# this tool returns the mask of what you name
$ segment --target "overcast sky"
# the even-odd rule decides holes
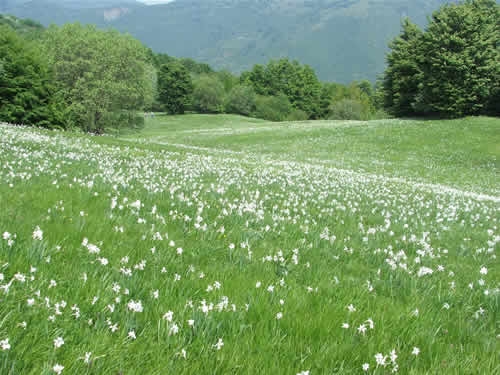
[[[171,2],[176,0],[137,0],[139,1],[148,4],[163,4]]]

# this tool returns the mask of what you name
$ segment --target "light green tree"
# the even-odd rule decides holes
[[[136,112],[151,105],[154,95],[155,77],[154,70],[149,61],[147,50],[141,43],[130,36],[121,34],[115,31],[101,31],[92,26],[83,26],[79,24],[68,24],[61,27],[51,26],[44,35],[43,45],[55,74],[56,83],[68,107],[71,122],[85,131],[94,132],[102,132],[107,128],[135,127],[143,124],[143,118]]]

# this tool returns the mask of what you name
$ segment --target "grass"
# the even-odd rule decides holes
[[[167,143],[239,151],[261,155],[271,155],[273,159],[280,158],[284,160],[310,161],[336,167],[371,173],[408,178],[421,181],[456,186],[466,189],[497,194],[500,177],[500,133],[497,118],[469,118],[450,121],[437,121],[388,120],[365,122],[345,121],[341,122],[319,121],[292,123],[270,123],[229,115],[221,116],[220,122],[214,121],[219,116],[191,115],[187,116],[159,116],[148,120],[148,126],[142,135],[151,143]]]
[[[410,121],[269,123],[235,116],[190,116],[149,118],[143,132],[115,138],[86,136],[0,125],[0,326],[0,374],[54,374],[63,365],[62,374],[300,374],[361,374],[366,363],[370,374],[402,373],[407,374],[500,374],[498,343],[500,269],[498,265],[500,204],[498,171],[500,120],[481,117],[449,121]],[[58,336],[65,344],[55,347]]]

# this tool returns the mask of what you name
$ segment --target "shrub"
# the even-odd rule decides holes
[[[348,99],[342,99],[335,102],[330,106],[329,110],[329,114],[328,118],[334,120],[369,120],[369,112],[362,103],[356,100]]]
[[[238,85],[233,88],[226,99],[225,110],[228,113],[233,113],[248,116],[255,111],[256,107],[256,96],[255,92],[251,86]]]
[[[285,121],[292,111],[293,107],[285,95],[281,94],[277,96],[258,96],[256,100],[256,109],[254,113],[255,117],[264,119],[272,121]]]

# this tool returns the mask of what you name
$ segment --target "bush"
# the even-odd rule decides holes
[[[201,113],[219,113],[223,112],[224,106],[224,86],[217,78],[206,75],[201,75],[194,83],[194,90],[192,96],[192,105],[194,110]]]
[[[291,104],[286,96],[281,94],[277,96],[258,96],[256,100],[256,109],[254,113],[255,117],[264,119],[272,121],[285,121],[293,110],[293,108]]]
[[[256,107],[256,96],[255,92],[251,86],[238,85],[233,88],[229,94],[226,100],[225,108],[225,112],[230,113],[238,114],[248,116],[255,111]]]
[[[362,103],[356,100],[348,99],[342,99],[335,102],[330,106],[328,118],[334,120],[369,120],[369,112]]]
[[[286,119],[288,121],[304,121],[309,119],[309,118],[308,114],[304,111],[299,109],[293,109]]]

